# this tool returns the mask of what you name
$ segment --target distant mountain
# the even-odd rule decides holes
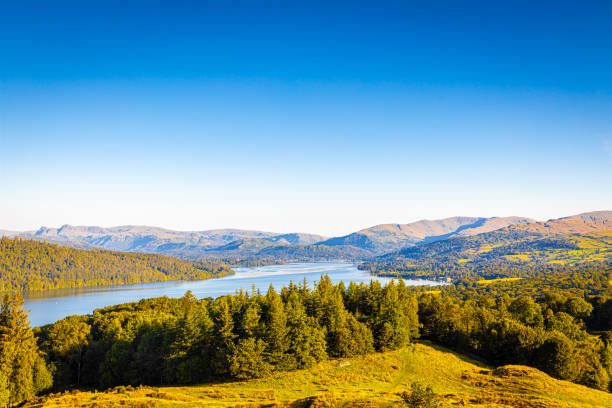
[[[247,238],[266,238],[278,235],[268,232],[239,230],[235,229],[226,229],[190,232],[176,231],[156,227],[144,226],[122,226],[106,228],[91,226],[77,226],[65,225],[59,228],[50,228],[42,227],[31,235],[35,237],[51,241],[80,241],[106,249],[124,251],[147,252],[163,252],[168,249],[176,250],[180,248],[198,248],[202,250],[214,248],[236,240]]]
[[[273,242],[283,244],[303,244],[308,245],[318,243],[329,238],[314,234],[296,233],[289,233],[285,234],[277,235],[263,239]]]
[[[206,251],[206,257],[229,258],[249,258],[254,257],[257,253],[265,248],[286,245],[290,245],[286,242],[272,241],[266,238],[262,239],[249,238],[237,240],[215,248]]]
[[[520,230],[545,234],[587,233],[612,229],[612,211],[595,211],[562,218],[549,220],[544,222],[535,222],[528,224],[514,225],[509,229],[514,230]]]
[[[249,256],[268,246],[291,245],[306,245],[318,242],[327,238],[318,235],[298,233],[280,234],[268,232],[231,229],[223,229],[203,231],[175,231],[162,228],[146,226],[121,226],[105,228],[94,226],[77,226],[65,225],[59,228],[52,228],[42,227],[35,231],[29,232],[0,231],[0,235],[4,235],[12,237],[16,236],[85,249],[95,248],[122,251],[150,253],[155,253],[191,259],[210,257],[240,257]]]
[[[77,226],[65,225],[59,228],[42,227],[36,231],[21,233],[10,231],[0,233],[10,236],[20,236],[85,249],[94,248],[133,252],[154,253],[190,259],[219,258],[281,260],[327,260],[331,259],[364,260],[387,254],[385,262],[394,259],[412,258],[413,254],[428,252],[428,256],[436,256],[429,249],[446,247],[459,242],[480,242],[488,239],[483,234],[498,232],[489,236],[492,241],[499,240],[513,242],[520,236],[545,237],[552,235],[583,234],[602,231],[612,228],[612,211],[599,211],[540,222],[524,217],[454,217],[438,220],[423,220],[407,224],[383,224],[364,229],[341,237],[327,238],[319,235],[300,233],[279,234],[270,232],[229,229],[201,231],[175,231],[151,226],[122,226],[106,228],[91,226]],[[430,246],[435,243],[448,241],[453,243]],[[475,236],[480,238],[470,241],[465,239]]]
[[[292,233],[288,234],[283,234],[265,238],[249,238],[233,241],[229,243],[207,251],[205,256],[210,257],[233,258],[268,257],[261,253],[264,249],[280,247],[289,248],[289,250],[296,250],[300,247],[310,244],[316,243],[326,239],[326,238],[318,235],[297,233]]]
[[[495,230],[515,224],[528,224],[535,221],[531,219],[520,217],[499,217],[487,218],[465,217],[454,217],[438,220],[423,220],[408,224],[384,224],[361,230],[357,232],[341,237],[332,238],[320,244],[328,246],[345,245],[354,246],[378,254],[395,251],[403,248],[461,236],[470,236]]]
[[[228,229],[185,232],[147,226],[122,226],[106,228],[91,226],[77,226],[65,225],[59,228],[42,227],[35,232],[22,234],[21,236],[81,248],[93,247],[113,250],[165,254],[189,259],[208,258],[258,258],[292,260],[341,259],[355,260],[368,258],[407,247],[454,237],[472,235],[501,228],[513,224],[534,222],[530,219],[517,217],[496,218],[454,217],[441,220],[424,220],[409,224],[384,224],[365,229],[343,237],[327,238],[319,235],[299,233],[277,234],[269,232]]]
[[[612,211],[598,211],[541,222],[515,224],[496,230],[472,236],[462,236],[407,248],[377,257],[362,267],[375,272],[399,271],[407,274],[432,273],[453,274],[462,276],[466,273],[487,271],[498,274],[514,270],[544,266],[549,268],[585,265],[612,265]]]
[[[313,262],[335,260],[360,261],[372,257],[372,252],[355,246],[343,245],[330,246],[318,243],[319,244],[307,245],[277,246],[271,246],[258,251],[254,256],[260,259],[275,260]]]
[[[24,233],[21,233],[23,232],[4,230],[0,229],[0,238],[3,237],[12,237],[17,236]]]

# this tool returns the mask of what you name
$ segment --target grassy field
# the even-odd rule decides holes
[[[487,285],[494,284],[502,282],[514,282],[519,280],[522,278],[518,278],[514,277],[515,278],[504,278],[486,279],[482,279],[477,281],[478,284],[483,285]]]
[[[240,382],[179,387],[120,387],[104,392],[75,392],[45,396],[25,404],[26,408],[85,407],[91,408],[114,407],[140,408],[151,407],[348,407],[401,406],[400,392],[407,390],[414,381],[431,386],[444,407],[466,406],[481,407],[612,407],[612,395],[568,382],[556,380],[535,369],[522,366],[509,366],[493,369],[443,348],[421,343],[398,351],[373,354],[353,359],[333,360],[321,363],[310,369],[278,374],[262,379]]]
[[[596,232],[580,235],[574,234],[567,237],[568,242],[575,244],[579,249],[573,250],[560,249],[560,250],[549,249],[545,251],[531,250],[504,255],[500,256],[507,261],[518,263],[528,263],[539,262],[551,264],[580,264],[605,261],[612,257],[612,230],[605,230],[607,231]],[[483,245],[474,250],[466,251],[466,253],[470,253],[475,255],[488,253],[492,250],[502,248],[510,243],[491,245]],[[518,240],[513,243],[533,241],[533,237],[528,237],[523,240]],[[459,263],[467,262],[467,258],[456,261]]]

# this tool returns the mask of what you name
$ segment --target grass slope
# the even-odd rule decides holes
[[[413,381],[432,386],[434,391],[441,396],[442,406],[509,407],[612,407],[612,395],[568,382],[554,379],[535,369],[522,366],[505,366],[493,370],[481,364],[443,348],[426,344],[417,344],[398,351],[373,354],[352,359],[333,360],[319,364],[310,369],[278,374],[262,379],[240,382],[183,387],[120,387],[104,392],[77,392],[46,396],[29,402],[24,408],[87,407],[231,407],[235,406],[250,407],[270,406],[285,407],[337,407],[399,406],[401,400],[398,393],[408,389]]]

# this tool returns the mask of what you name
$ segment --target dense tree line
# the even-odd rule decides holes
[[[585,266],[581,267],[562,265],[552,265],[548,267],[533,268],[529,275],[518,275],[522,278],[514,280],[496,279],[488,280],[476,277],[459,280],[453,284],[440,289],[460,297],[471,297],[490,296],[494,297],[507,296],[512,297],[529,296],[534,298],[541,297],[546,293],[555,292],[581,297],[599,295],[605,295],[612,296],[612,288],[610,284],[612,277],[612,266]]]
[[[411,278],[418,277],[449,277],[454,280],[472,277],[531,276],[541,270],[560,268],[579,268],[593,266],[603,267],[612,265],[612,254],[609,237],[598,237],[587,235],[551,235],[518,230],[514,231],[499,230],[470,237],[461,237],[416,246],[369,260],[360,265],[360,269],[383,275],[396,274]],[[583,241],[587,242],[586,249],[579,244]]]
[[[182,279],[187,280],[205,279],[233,273],[230,268],[222,264],[209,261],[193,262],[159,255],[121,252],[101,250],[83,250],[30,240],[0,238],[0,291],[29,291],[140,283]]]
[[[601,291],[605,292],[608,287],[606,276],[609,276],[612,271],[612,262],[591,262],[587,264],[559,264],[561,263],[523,265],[493,264],[475,269],[464,267],[459,264],[448,269],[433,267],[429,269],[417,269],[411,264],[374,262],[359,265],[359,269],[366,270],[376,275],[398,278],[411,279],[451,280],[457,285],[470,285],[485,279],[489,280],[501,278],[526,278],[518,286],[514,285],[515,290],[525,290],[525,282],[530,282],[531,289],[535,290],[539,287],[548,290],[555,288],[585,290],[590,292]],[[510,284],[506,283],[505,289],[509,289]],[[487,290],[481,287],[478,292]]]
[[[264,248],[253,255],[254,258],[272,261],[281,260],[287,262],[314,262],[344,260],[353,261],[360,261],[371,257],[372,253],[365,249],[348,245],[331,246],[320,244],[313,244],[311,245],[298,245],[272,246]]]
[[[36,330],[39,341],[55,373],[55,388],[60,389],[76,386],[87,387],[109,387],[124,384],[184,384],[231,378],[243,379],[263,376],[275,371],[282,371],[308,367],[327,358],[354,356],[378,350],[390,350],[402,347],[418,336],[417,298],[402,282],[382,286],[376,282],[368,284],[333,285],[326,276],[311,290],[304,283],[283,288],[279,294],[272,286],[265,294],[243,292],[214,299],[197,299],[188,293],[180,299],[158,298],[100,309],[90,316],[72,316]]]
[[[57,390],[79,387],[105,388],[120,385],[160,385],[197,383],[214,380],[256,378],[273,372],[304,368],[329,358],[355,356],[370,352],[397,349],[420,337],[481,359],[493,365],[524,364],[539,368],[553,376],[600,389],[609,389],[612,370],[612,298],[608,296],[576,296],[572,294],[548,293],[537,297],[463,296],[453,292],[421,293],[399,281],[383,286],[379,283],[335,285],[326,276],[310,290],[305,282],[289,285],[278,292],[272,287],[264,294],[244,291],[214,299],[197,299],[190,293],[179,299],[163,297],[98,309],[90,316],[71,316],[35,330],[33,336],[18,298],[5,296],[0,317],[1,349],[0,401],[17,402],[51,386],[49,372],[53,373],[53,387]]]
[[[225,264],[233,268],[240,267],[256,267],[272,265],[282,265],[287,263],[286,261],[278,259],[277,260],[271,259],[244,258],[223,258],[219,260]]]
[[[506,296],[498,298],[483,296],[478,299],[467,298],[462,300],[450,295],[421,294],[419,298],[419,320],[422,325],[421,336],[448,347],[477,356],[494,365],[519,364],[534,366],[555,377],[579,383],[595,388],[608,390],[612,369],[612,299],[602,296],[585,298],[558,294],[546,294],[538,299],[524,296],[512,299]],[[588,329],[606,330],[598,336],[589,334]]]
[[[586,329],[605,331],[612,329],[612,300],[606,296],[590,297],[556,294],[547,294],[536,299],[529,297],[497,297],[461,298],[453,293],[417,293],[401,281],[382,287],[377,281],[367,284],[333,285],[326,276],[311,291],[304,283],[283,288],[279,294],[272,288],[265,294],[243,292],[214,299],[197,300],[189,293],[180,299],[158,298],[97,310],[93,316],[72,316],[40,329],[39,338],[56,372],[56,387],[84,386],[107,387],[118,385],[194,383],[216,379],[253,378],[275,371],[307,367],[323,359],[358,355],[375,350],[383,351],[401,347],[419,336],[480,358],[494,365],[523,364],[536,367],[556,377],[607,390],[612,367],[612,335],[593,336]]]

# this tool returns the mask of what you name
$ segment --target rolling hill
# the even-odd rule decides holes
[[[155,253],[191,259],[201,259],[207,257],[241,257],[250,255],[268,246],[291,245],[308,245],[327,239],[319,235],[298,233],[280,234],[268,232],[231,229],[225,229],[185,232],[147,226],[122,226],[106,228],[91,226],[77,226],[65,225],[59,228],[52,228],[42,227],[35,231],[28,232],[0,231],[0,235],[15,236],[55,243],[78,248],[89,249],[93,248],[132,252]]]
[[[131,253],[103,250],[84,250],[31,240],[20,239],[0,238],[0,291],[11,290],[28,291],[128,284],[176,280],[197,280],[217,277],[233,273],[227,266],[215,262],[203,261],[196,262],[154,254]]]
[[[460,275],[471,272],[494,271],[499,274],[509,270],[533,269],[537,267],[568,266],[577,266],[589,264],[608,264],[612,262],[612,211],[599,211],[542,222],[524,223],[512,225],[501,229],[469,237],[461,237],[407,248],[378,257],[361,267],[375,272],[392,271],[421,274],[440,273],[444,275]]]
[[[604,231],[612,229],[612,211],[596,211],[540,222],[534,222],[526,224],[517,224],[509,227],[508,231],[519,230],[548,235],[581,234]]]
[[[468,236],[501,228],[509,225],[531,223],[531,219],[518,217],[491,218],[465,217],[453,217],[440,220],[424,220],[409,224],[382,224],[341,237],[329,238],[314,234],[296,233],[277,234],[269,232],[228,229],[186,232],[146,226],[124,226],[105,228],[93,226],[77,226],[65,225],[59,228],[42,227],[32,232],[6,232],[0,235],[17,236],[40,240],[81,248],[95,248],[133,252],[156,253],[189,259],[216,258],[271,258],[287,260],[338,259],[363,259],[415,245],[462,236]]]
[[[542,260],[541,246],[554,245],[551,241],[545,245],[544,240],[553,240],[567,251],[580,249],[571,240],[580,240],[579,236],[598,233],[612,229],[612,211],[598,211],[541,222],[523,217],[454,217],[438,220],[423,220],[408,224],[383,224],[364,229],[341,237],[327,238],[319,235],[299,233],[278,234],[269,232],[228,229],[186,232],[146,226],[124,226],[107,228],[65,225],[59,228],[41,228],[33,232],[4,232],[5,235],[25,237],[85,249],[95,248],[134,252],[155,253],[188,259],[220,258],[225,259],[254,259],[272,261],[363,260],[370,260],[375,257],[378,263],[399,260],[403,263],[414,260],[415,267],[423,267],[425,261],[447,267],[458,262],[470,262],[475,266],[482,260],[490,261],[504,255],[516,262]],[[545,257],[551,260],[563,260],[560,248],[551,259],[549,251]],[[604,237],[595,237],[595,246],[606,245]],[[492,250],[491,245],[500,248],[499,241],[507,243],[500,249]],[[530,245],[534,246],[532,251],[522,250]]]
[[[24,408],[50,408],[119,407],[130,408],[153,407],[330,407],[338,406],[351,407],[402,406],[400,394],[408,390],[414,381],[431,386],[443,406],[551,408],[612,407],[612,394],[553,378],[534,368],[513,365],[491,368],[442,347],[419,343],[411,347],[391,352],[371,354],[355,358],[334,360],[320,363],[309,369],[275,374],[267,378],[237,382],[178,387],[116,387],[103,392],[75,391],[38,397],[24,404]]]
[[[470,236],[499,229],[514,224],[527,224],[535,222],[529,218],[515,217],[501,217],[486,218],[464,217],[453,217],[439,220],[423,220],[408,224],[383,224],[372,227],[341,237],[332,238],[320,243],[327,246],[346,245],[353,246],[367,250],[375,254],[380,254],[395,251],[407,247],[463,236]]]

